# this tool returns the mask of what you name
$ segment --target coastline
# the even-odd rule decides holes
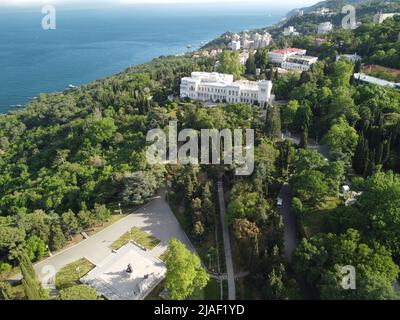
[[[204,45],[209,43],[218,38],[223,33],[219,33],[218,35],[205,38],[198,36],[199,39],[186,44],[192,45],[191,50],[185,50],[182,43],[180,52],[175,42],[171,47],[165,47],[166,51],[159,48],[154,51],[147,47],[143,49],[143,53],[138,53],[135,50],[135,43],[131,49],[135,52],[129,60],[138,60],[133,62],[121,60],[113,62],[114,66],[100,64],[102,59],[101,54],[98,61],[90,62],[100,67],[92,69],[101,75],[91,77],[83,72],[83,76],[81,81],[70,80],[67,76],[65,81],[59,80],[55,80],[64,84],[55,88],[55,85],[46,86],[49,82],[49,78],[53,76],[49,72],[45,73],[33,82],[19,82],[13,81],[13,90],[9,93],[5,87],[6,96],[0,106],[0,114],[6,114],[10,112],[17,112],[18,110],[25,109],[33,99],[43,93],[57,93],[64,92],[70,84],[76,86],[86,85],[94,81],[104,79],[123,72],[132,67],[149,63],[154,59],[164,56],[183,56],[196,50],[201,49]],[[278,20],[278,15],[268,19],[274,20],[262,25],[262,28],[270,28],[281,22],[282,16],[282,12]],[[59,79],[65,78],[62,72],[62,67],[56,65],[57,71],[57,77],[61,76]],[[14,73],[12,65],[4,72]],[[8,96],[12,97],[12,103],[7,104]],[[129,44],[125,44],[123,50],[129,50]],[[24,72],[22,72],[18,79],[22,79]],[[28,68],[35,67],[33,62]],[[103,72],[97,71],[104,68]],[[71,74],[70,69],[66,73]],[[108,53],[104,50],[103,55]],[[248,30],[255,30],[253,27]],[[155,55],[150,54],[155,51]],[[34,89],[39,86],[39,90]],[[69,46],[61,43],[60,45]],[[201,31],[196,32],[199,35]],[[153,44],[157,47],[157,43]],[[40,80],[45,78],[45,81]]]

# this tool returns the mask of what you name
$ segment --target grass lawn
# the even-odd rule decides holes
[[[91,262],[84,258],[76,261],[63,267],[56,275],[55,283],[58,290],[63,289],[78,284],[80,284],[79,279],[85,275],[96,266],[91,263]]]
[[[161,255],[160,257],[159,255],[159,259],[164,262],[165,262],[167,256],[168,250],[165,250]]]
[[[303,225],[306,236],[308,238],[318,233],[324,232],[325,226],[324,227],[325,216],[331,211],[336,208],[340,204],[340,200],[337,198],[331,197],[326,199],[324,203],[320,205],[315,209],[305,214],[302,220]]]
[[[366,73],[368,75],[390,81],[396,82],[400,79],[400,74],[399,70],[391,68],[389,68],[377,65],[367,65],[362,67],[362,72]]]
[[[139,244],[143,246],[147,249],[150,250],[157,246],[161,241],[153,236],[147,233],[136,227],[133,227],[132,229],[124,234],[117,240],[111,245],[111,248],[117,250],[123,246],[130,241],[134,241]]]

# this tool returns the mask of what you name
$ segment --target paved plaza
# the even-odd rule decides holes
[[[112,253],[100,264],[81,279],[81,282],[91,286],[99,293],[109,300],[139,300],[143,299],[151,292],[154,287],[158,285],[165,276],[166,268],[164,263],[160,260],[156,258],[147,251],[143,250],[132,243],[128,243],[117,251]],[[127,271],[129,265],[132,270]]]
[[[161,244],[148,253],[157,259],[166,249],[170,239],[175,238],[184,243],[191,251],[196,252],[190,241],[177,220],[165,198],[166,194],[166,188],[161,188],[156,197],[144,206],[138,209],[132,214],[85,240],[74,246],[64,250],[57,254],[38,263],[34,266],[40,279],[47,276],[48,268],[51,267],[56,272],[66,265],[82,258],[86,258],[96,266],[100,264],[112,253],[111,244],[126,232],[132,229],[132,227],[137,227],[159,239]],[[14,279],[20,279],[20,274]]]

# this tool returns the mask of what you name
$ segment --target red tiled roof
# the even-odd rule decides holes
[[[285,49],[275,50],[271,52],[274,53],[285,54],[292,53],[300,51],[302,51],[305,49],[293,48],[287,48]]]

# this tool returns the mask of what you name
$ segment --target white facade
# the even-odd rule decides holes
[[[333,30],[333,26],[331,22],[323,22],[318,25],[318,34],[324,34],[328,33]]]
[[[361,81],[381,86],[395,88],[400,88],[400,83],[396,83],[381,79],[375,77],[369,76],[363,73],[354,73],[354,78]]]
[[[315,57],[298,55],[295,55],[287,57],[286,61],[282,63],[281,67],[284,69],[289,70],[294,70],[304,72],[302,71],[307,71],[310,69],[311,65],[317,62],[319,58]]]
[[[232,41],[240,41],[241,37],[236,33],[232,35]]]
[[[180,96],[182,99],[187,98],[202,101],[220,102],[225,101],[229,103],[244,103],[253,104],[258,103],[262,106],[264,106],[272,100],[271,92],[272,90],[272,82],[268,80],[257,81],[246,81],[248,80],[233,81],[233,75],[222,74],[214,72],[215,73],[199,72],[192,72],[191,77],[186,77],[181,79]]]
[[[243,65],[245,65],[250,55],[250,53],[246,50],[242,52],[239,57],[240,59],[240,63]]]
[[[339,55],[336,57],[336,61],[340,60],[341,58],[345,58],[351,62],[356,63],[357,61],[361,61],[362,59],[362,57],[355,53],[356,54],[347,54]]]
[[[236,51],[240,50],[241,49],[241,45],[240,41],[232,41],[230,44],[231,50]]]
[[[288,48],[286,49],[276,50],[268,52],[269,60],[270,62],[274,63],[281,64],[286,61],[287,58],[294,55],[305,55],[307,50],[295,48]]]
[[[242,35],[234,34],[231,37],[231,41],[229,45],[229,48],[233,50],[248,49],[254,49],[263,48],[269,46],[272,41],[272,37],[267,31],[263,34],[255,33],[251,35],[245,32]],[[240,47],[236,44],[233,46],[234,41],[235,42],[240,42]]]
[[[244,49],[249,49],[255,46],[255,44],[254,40],[251,40],[246,38],[242,41],[242,45]]]
[[[285,35],[283,36],[288,36],[292,35],[296,36],[299,35],[299,31],[298,33],[295,28],[293,27],[295,26],[291,26],[284,28],[283,34]]]
[[[387,13],[383,14],[382,12],[378,12],[380,13],[375,14],[373,18],[374,23],[378,23],[379,24],[383,23],[383,21],[389,18],[393,18],[395,16],[400,15],[400,13]]]
[[[255,33],[252,38],[252,39],[254,42],[254,48],[258,49],[259,48],[264,48],[268,46],[269,46],[272,41],[272,36],[267,32],[263,35],[258,34],[260,33]]]
[[[319,15],[323,15],[324,16],[329,14],[330,13],[330,9],[329,8],[321,7],[322,8],[318,8],[317,11],[316,9],[314,13]]]

